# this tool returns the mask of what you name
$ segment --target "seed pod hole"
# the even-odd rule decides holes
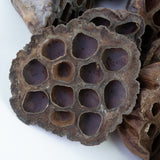
[[[31,113],[36,113],[43,112],[46,108],[49,102],[48,97],[44,92],[40,91],[36,91],[34,92],[28,92],[26,96],[25,97],[23,104],[23,107],[24,111]]]
[[[143,33],[142,40],[142,45],[145,46],[143,45],[148,45],[150,42],[153,36],[154,31],[153,30],[151,27],[152,26],[146,25],[144,35]]]
[[[142,36],[142,46],[141,44],[142,48],[141,57],[140,57],[142,64],[146,59],[147,54],[145,53],[148,53],[149,49],[151,48],[152,40],[154,37],[154,31],[151,27],[150,25],[146,25],[144,34]]]
[[[138,27],[136,23],[132,22],[127,22],[129,23],[122,24],[116,27],[115,29],[117,33],[122,34],[124,35],[133,33],[138,30]]]
[[[153,137],[156,131],[156,126],[153,124],[152,123],[149,127],[149,129],[147,133],[147,134],[151,139]]]
[[[50,60],[54,60],[64,55],[65,53],[65,45],[63,41],[61,40],[56,39],[52,39],[50,40],[43,46],[42,53],[43,56]]]
[[[87,83],[90,83],[95,84],[103,80],[104,75],[99,65],[100,64],[98,64],[94,62],[95,63],[91,63],[82,67],[80,70],[80,75],[83,80]]]
[[[157,34],[158,40],[160,37],[160,32],[158,32]]]
[[[96,108],[98,105],[100,100],[99,99],[98,95],[94,90],[90,89],[82,89],[79,93],[79,100],[81,104],[82,105],[89,108]]]
[[[105,88],[104,93],[105,103],[107,108],[109,109],[118,108],[121,104],[125,102],[126,96],[125,88],[124,87],[121,82],[117,80],[114,80],[110,82],[109,83]]]
[[[88,58],[93,55],[96,51],[98,47],[98,43],[96,39],[93,38],[82,33],[80,33],[74,38],[73,42],[72,51],[74,56],[77,58],[85,59]]]
[[[70,3],[67,3],[63,11],[61,18],[61,20],[66,21],[68,17],[71,7]]]
[[[75,116],[73,112],[67,111],[54,111],[56,112],[52,113],[51,118],[51,122],[55,125],[59,127],[64,127],[69,126],[73,124],[75,120]]]
[[[77,0],[77,4],[80,6],[84,1],[85,0]]]
[[[62,107],[67,107],[73,104],[74,95],[73,90],[71,87],[61,86],[58,85],[53,87],[51,95],[52,99],[53,102]]]
[[[72,9],[71,14],[68,19],[68,21],[69,21],[75,18],[76,16],[77,18],[75,10],[73,10]]]
[[[145,5],[147,13],[148,12],[152,10],[156,5],[158,5],[159,0],[145,0]]]
[[[100,115],[96,113],[88,112],[89,113],[85,113],[80,116],[79,125],[80,128],[83,133],[88,136],[92,136],[96,134],[96,133],[100,127],[101,121],[101,117]]]
[[[57,26],[59,22],[60,21],[56,18],[53,23],[53,26]]]
[[[158,114],[160,111],[160,104],[159,103],[155,103],[152,108],[152,115],[154,116],[158,115]]]
[[[111,49],[106,49],[103,54],[102,57],[102,59],[103,63],[107,70],[113,71],[117,71],[121,69],[125,66],[127,65],[128,61],[128,55],[126,51],[124,49],[120,48],[109,48]]]
[[[155,153],[160,147],[160,133],[154,140],[152,146],[152,152]]]
[[[92,7],[93,3],[93,1],[91,0],[86,0],[86,8],[89,9]]]
[[[110,21],[104,18],[100,17],[95,17],[97,18],[92,19],[90,22],[94,23],[96,26],[100,26],[101,25],[107,27],[111,26],[110,25]]]
[[[23,76],[25,80],[28,84],[35,85],[39,84],[43,82],[47,79],[48,75],[47,74],[47,70],[45,66],[38,61],[39,60],[33,59],[35,60],[32,60],[24,67],[23,72]]]
[[[160,26],[160,10],[158,10],[153,16],[153,20],[155,24],[155,25]]]
[[[54,77],[57,79],[69,82],[70,81],[73,79],[74,75],[74,69],[73,65],[69,62],[64,61],[60,63],[59,63],[56,65],[55,65],[53,69]]]

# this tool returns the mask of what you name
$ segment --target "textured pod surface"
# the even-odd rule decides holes
[[[127,7],[128,10],[132,12],[140,14],[144,19],[146,24],[144,36],[143,34],[142,39],[142,53],[141,58],[142,62],[144,62],[146,58],[146,56],[151,46],[151,43],[159,37],[160,31],[160,19],[159,21],[160,13],[160,1],[158,0],[129,0]]]
[[[52,132],[61,136],[66,135],[71,140],[75,140],[87,145],[96,145],[106,140],[108,134],[116,129],[116,126],[122,122],[122,115],[131,113],[136,101],[137,95],[139,91],[139,84],[136,80],[140,69],[139,52],[135,44],[127,38],[121,35],[113,33],[103,27],[97,27],[91,23],[86,25],[85,21],[75,19],[66,26],[60,25],[55,28],[51,27],[47,28],[41,33],[32,37],[30,44],[18,53],[16,58],[12,63],[10,74],[12,97],[10,100],[11,106],[21,120],[27,124],[36,124]]]
[[[21,16],[28,27],[31,33],[36,33],[38,30],[48,26],[52,25],[56,26],[57,24],[64,23],[64,24],[68,22],[70,20],[74,18],[79,16],[81,14],[87,9],[91,8],[93,5],[93,0],[11,0],[11,1],[13,5],[16,10],[20,15]]]
[[[123,122],[118,128],[119,133],[123,141],[130,150],[135,154],[141,157],[142,159],[147,160],[158,160],[160,157],[160,123],[159,119],[160,113],[160,62],[156,63],[154,63],[145,67],[141,70],[139,78],[142,85],[142,89],[138,97],[137,103],[136,106],[130,115],[126,116],[124,116],[124,120]]]
[[[149,51],[147,54],[144,64],[144,66],[157,62],[160,62],[160,39],[157,40],[153,42]]]
[[[101,26],[101,25],[106,27],[110,30],[112,31],[126,36],[137,44],[137,45],[140,49],[141,43],[141,36],[143,35],[144,31],[144,25],[143,18],[140,16],[136,14],[129,12],[125,10],[118,10],[114,11],[110,9],[104,8],[94,8],[85,12],[80,18],[86,20],[87,22],[91,22],[95,24],[97,26]]]
[[[159,16],[160,8],[160,1],[158,0],[129,0],[128,4],[127,5],[127,9],[132,12],[137,13],[138,13],[144,18],[146,25],[150,25],[155,31],[159,32],[160,30]]]

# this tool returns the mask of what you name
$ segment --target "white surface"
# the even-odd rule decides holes
[[[16,57],[16,53],[25,46],[25,44],[29,42],[31,34],[29,32],[23,21],[11,5],[10,0],[0,0],[0,160],[52,160],[56,159],[61,160],[99,160],[141,160],[135,156],[125,147],[116,133],[109,137],[107,141],[98,146],[91,147],[87,147],[82,145],[78,142],[72,142],[68,140],[64,137],[62,138],[50,133],[45,131],[38,127],[32,126],[28,126],[23,123],[17,118],[15,114],[12,110],[9,103],[9,97],[11,97],[10,88],[10,82],[8,78],[10,68],[12,59]],[[105,3],[99,3],[98,6],[103,6]],[[106,2],[107,6],[110,2]],[[124,4],[122,3],[116,3],[119,4]]]

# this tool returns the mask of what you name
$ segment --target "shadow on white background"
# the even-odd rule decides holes
[[[10,90],[9,71],[11,65],[12,59],[16,57],[16,53],[25,46],[25,44],[29,43],[31,35],[23,21],[14,9],[9,1],[5,0],[1,0],[0,3],[0,68],[0,128],[0,159],[3,160],[52,160],[56,159],[61,160],[99,160],[141,160],[132,154],[123,144],[117,134],[118,133],[113,133],[106,142],[102,143],[101,145],[89,147],[81,145],[79,142],[72,142],[68,140],[64,137],[62,138],[44,130],[36,126],[28,126],[21,122],[16,116],[14,112],[13,112],[9,103],[9,99],[11,96]],[[112,5],[112,2],[106,1],[105,5]],[[121,5],[123,9],[125,3],[115,3]],[[98,6],[103,6],[104,2],[98,4]]]

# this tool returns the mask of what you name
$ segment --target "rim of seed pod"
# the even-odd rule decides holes
[[[114,10],[102,7],[98,7],[100,8],[93,8],[88,10],[84,12],[82,16],[79,17],[79,19],[86,20],[88,24],[90,22],[91,22],[95,24],[97,27],[102,25],[103,26],[104,26],[110,30],[119,34],[124,35],[136,43],[139,49],[140,49],[141,45],[141,36],[143,35],[145,26],[143,18],[139,15],[134,13],[128,12],[127,10],[123,10],[117,9],[115,12]]]

